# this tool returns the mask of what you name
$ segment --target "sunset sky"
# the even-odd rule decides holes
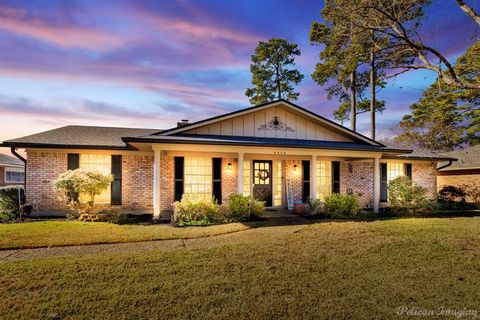
[[[296,103],[331,119],[338,102],[326,98],[325,90],[312,81],[310,76],[321,48],[309,44],[308,35],[311,22],[321,18],[322,1],[203,1],[103,1],[22,1],[2,1],[0,5],[0,141],[71,124],[157,128],[169,128],[181,119],[197,120],[250,106],[244,92],[250,85],[250,56],[258,42],[274,37],[280,37],[299,44],[303,55],[297,59],[297,66],[305,76],[299,87],[300,97]],[[453,59],[465,51],[479,35],[479,31],[453,0],[433,1],[427,12],[428,16],[422,28],[425,41]],[[416,101],[424,89],[435,80],[435,74],[423,71],[407,73],[394,79],[378,96],[386,100],[387,111],[378,117],[379,137],[388,136],[411,104]],[[368,115],[360,117],[360,132],[368,133]],[[470,1],[479,9],[480,1]]]

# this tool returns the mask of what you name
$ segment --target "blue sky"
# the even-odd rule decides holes
[[[333,100],[327,100],[325,90],[310,79],[321,48],[308,44],[308,33],[312,21],[321,21],[320,11],[323,5],[322,1],[182,1],[172,1],[3,1],[0,5],[0,141],[70,124],[163,128],[171,127],[180,119],[196,120],[249,106],[245,91],[250,86],[249,59],[257,43],[273,37],[280,37],[299,44],[302,54],[297,60],[297,66],[305,76],[298,88],[300,94],[299,105],[330,118],[338,103]],[[454,0],[436,0],[427,10],[427,17],[422,27],[422,35],[428,44],[439,49],[453,60],[475,41],[479,32],[470,20],[457,6]],[[380,92],[379,97],[386,100],[387,111],[378,117],[379,137],[392,135],[399,120],[408,110],[408,106],[417,100],[425,88],[435,80],[435,74],[424,71],[408,72],[391,80],[386,88]],[[359,118],[359,132],[368,133],[368,114]],[[469,1],[479,9],[480,3]]]

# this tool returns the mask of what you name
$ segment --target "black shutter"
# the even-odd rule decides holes
[[[412,164],[410,163],[406,163],[405,166],[405,175],[411,179],[412,179]]]
[[[340,162],[338,161],[333,161],[332,164],[332,193],[340,193]]]
[[[222,181],[221,183],[222,175],[222,158],[212,158],[212,176],[213,180],[212,183],[213,195],[217,201],[218,204],[222,204]]]
[[[302,169],[303,175],[302,179],[303,185],[302,200],[305,204],[310,195],[310,172],[311,170],[310,165],[310,161],[308,160],[303,160],[302,163]]]
[[[77,154],[69,153],[67,156],[68,166],[67,164],[67,169],[70,170],[74,170],[79,168],[79,154]]]
[[[122,155],[111,155],[111,173],[113,176],[113,180],[111,186],[111,205],[121,205],[122,203],[121,185],[122,185]]]
[[[380,170],[381,168],[381,175],[380,194],[380,201],[382,202],[386,202],[387,200],[387,190],[388,186],[387,173],[387,164],[385,163],[381,163]]]
[[[175,157],[174,160],[174,200],[179,202],[182,198],[184,191],[184,157]]]

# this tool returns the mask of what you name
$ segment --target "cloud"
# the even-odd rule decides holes
[[[67,23],[56,24],[44,18],[31,16],[26,10],[0,6],[0,29],[5,31],[47,42],[60,47],[69,49],[72,48],[81,48],[99,51],[105,51],[125,45],[126,39],[120,35],[115,33],[97,28],[79,25],[70,20],[68,25]]]

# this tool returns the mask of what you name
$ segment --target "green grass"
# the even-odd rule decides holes
[[[239,231],[249,229],[252,224],[233,223],[222,225],[215,225],[206,227],[184,228],[176,228],[169,225],[119,225],[108,223],[91,223],[75,221],[45,221],[41,222],[33,222],[6,224],[0,224],[0,249],[35,248],[40,247],[111,243],[133,242],[140,241],[203,237],[208,236]]]
[[[366,222],[323,222],[302,226],[261,227],[233,234],[187,242],[187,249],[165,252],[153,250],[133,252],[92,254],[79,257],[47,258],[0,263],[0,295],[2,319],[17,319],[46,318],[57,315],[65,319],[187,319],[333,319],[370,318],[385,319],[397,317],[396,310],[401,306],[436,310],[440,307],[454,309],[478,309],[480,298],[480,218],[431,219],[401,219]]]

